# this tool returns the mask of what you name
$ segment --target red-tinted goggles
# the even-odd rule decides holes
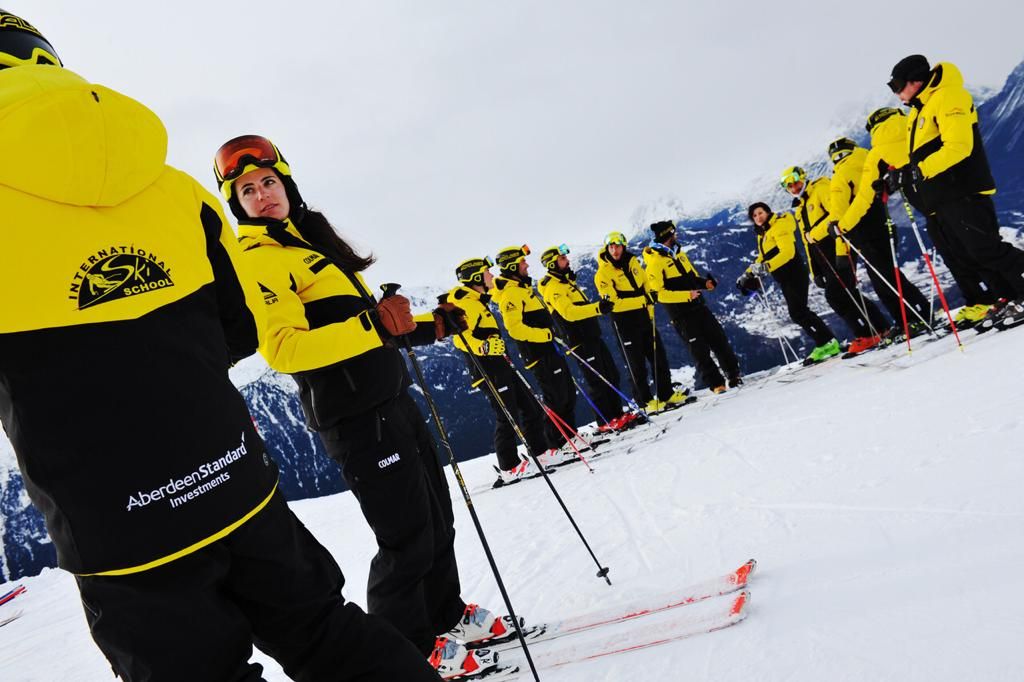
[[[274,144],[264,137],[256,135],[245,135],[233,139],[222,145],[215,154],[214,163],[214,168],[219,184],[234,180],[239,177],[247,166],[253,165],[263,168],[270,168],[285,161]]]

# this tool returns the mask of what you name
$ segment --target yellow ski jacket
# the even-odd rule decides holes
[[[244,401],[227,376],[230,363],[256,351],[265,308],[254,280],[242,274],[236,240],[216,199],[188,175],[165,165],[167,134],[158,117],[140,103],[59,67],[38,65],[0,69],[0,139],[4,139],[4,161],[0,166],[0,418],[14,448],[29,497],[43,514],[61,567],[73,573],[115,575],[144,571],[173,561],[224,537],[261,510],[277,489],[277,470],[254,427]]]
[[[339,267],[331,257],[303,239],[292,221],[240,221],[239,236],[243,259],[258,280],[267,314],[261,353],[273,369],[293,376],[299,387],[299,394],[310,429],[327,430],[342,420],[370,410],[399,395],[410,383],[404,358],[385,330],[377,324],[375,313],[376,300],[359,272],[350,273]],[[434,343],[433,317],[430,313],[417,317],[417,330],[407,337],[415,344]]]
[[[770,216],[767,226],[761,228],[755,227],[758,252],[756,262],[763,263],[769,273],[780,269],[796,257],[796,237],[797,225],[794,216],[788,213],[774,213]]]
[[[613,313],[626,313],[647,308],[649,315],[653,313],[652,303],[647,291],[647,279],[638,259],[628,251],[624,251],[621,259],[617,263],[611,259],[606,246],[597,256],[598,265],[594,279],[596,288],[601,296],[609,298],[614,304]]]
[[[892,116],[876,126],[871,135],[872,145],[864,160],[854,199],[844,212],[834,211],[835,216],[839,216],[839,227],[845,233],[854,229],[865,217],[879,199],[874,183],[881,180],[888,171],[889,167],[899,168],[908,164],[906,117],[902,114]]]
[[[665,303],[689,303],[698,299],[701,291],[705,289],[705,281],[690,261],[686,253],[682,248],[672,249],[660,244],[645,247],[642,253],[645,267],[648,290],[656,293],[658,302]]]
[[[965,88],[962,74],[956,66],[948,62],[941,62],[933,68],[930,79],[911,103],[910,113],[907,118],[908,150],[910,160],[919,167],[924,179],[919,189],[922,200],[929,209],[974,194],[994,194],[996,189],[982,141],[977,114],[972,97]]]
[[[551,271],[538,283],[538,291],[554,317],[561,327],[565,329],[569,342],[575,345],[586,339],[600,337],[601,332],[598,320],[601,315],[598,304],[589,300],[584,292],[577,286],[575,273],[571,271],[564,273]]]
[[[831,190],[831,182],[829,178],[822,177],[808,183],[803,192],[793,203],[793,214],[796,220],[807,258],[808,266],[812,277],[822,273],[815,272],[814,264],[816,259],[812,258],[810,241],[814,241],[827,259],[835,255],[844,256],[849,252],[846,244],[828,235],[828,223],[832,220],[830,208]]]

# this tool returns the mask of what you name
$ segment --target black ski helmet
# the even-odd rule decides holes
[[[851,154],[856,146],[855,142],[851,139],[847,137],[841,137],[830,143],[828,150],[829,155],[834,165]]]
[[[40,64],[63,66],[54,48],[38,30],[28,22],[21,18],[0,8],[0,69],[17,66]]]

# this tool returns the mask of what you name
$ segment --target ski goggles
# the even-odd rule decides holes
[[[276,146],[267,138],[256,135],[244,135],[228,141],[217,150],[214,159],[214,170],[217,181],[226,199],[231,200],[231,186],[234,180],[253,168],[273,168],[285,175],[291,175],[287,162]]]
[[[504,270],[512,269],[525,259],[531,252],[529,246],[525,244],[519,247],[510,247],[503,249],[497,255],[496,259],[498,266]]]
[[[887,83],[887,84],[891,91],[895,94],[899,94],[907,85],[908,81],[904,79],[896,77],[892,77]]]
[[[794,170],[786,173],[780,178],[780,185],[784,188],[788,188],[800,182],[804,181],[804,175],[798,171]]]
[[[0,10],[0,65],[0,69],[14,66],[42,64],[62,66],[61,62],[53,48],[32,25],[19,17]]]
[[[628,246],[628,241],[625,235],[621,232],[611,232],[606,235],[604,242],[606,246],[615,245]]]
[[[556,262],[559,256],[568,256],[570,252],[569,247],[564,243],[557,246],[548,248],[541,254],[541,262],[545,267],[549,267]]]

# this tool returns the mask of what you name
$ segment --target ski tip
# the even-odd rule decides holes
[[[734,598],[728,614],[733,617],[738,616],[745,615],[745,609],[750,600],[750,592],[747,590],[743,590]]]
[[[750,559],[733,573],[729,577],[731,583],[741,587],[745,585],[750,576],[754,571],[756,569],[757,563],[755,559]]]

